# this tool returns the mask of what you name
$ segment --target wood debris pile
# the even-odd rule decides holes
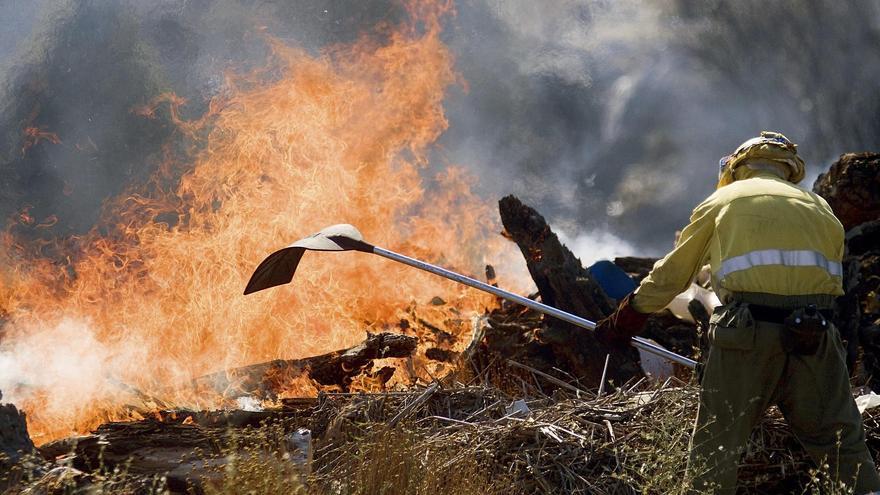
[[[661,384],[648,385],[644,380],[622,386],[612,393],[574,392],[561,388],[550,395],[511,396],[495,388],[453,383],[404,392],[368,394],[323,393],[318,398],[286,400],[278,407],[256,412],[237,411],[217,412],[165,411],[146,421],[106,424],[89,436],[49,444],[40,448],[42,456],[58,460],[54,466],[44,461],[31,475],[30,487],[62,486],[69,490],[30,493],[70,493],[71,486],[82,490],[115,487],[127,493],[155,493],[161,489],[177,493],[205,493],[225,477],[233,452],[286,466],[288,477],[308,485],[312,493],[361,493],[373,470],[380,469],[410,473],[439,472],[443,483],[454,483],[469,467],[509,493],[581,493],[588,494],[665,493],[682,483],[691,426],[697,400],[697,388],[672,378]],[[744,493],[797,493],[811,484],[811,466],[779,414],[773,409],[754,433],[741,473]],[[311,433],[309,465],[296,464],[290,438],[303,428]],[[870,409],[866,414],[869,443],[876,456],[880,444],[880,413]],[[538,390],[541,376],[532,377],[529,390]],[[127,475],[121,479],[106,474],[123,471]]]
[[[123,493],[228,493],[257,479],[258,491],[268,493],[430,493],[439,489],[452,493],[667,493],[681,487],[697,398],[693,375],[683,368],[661,381],[645,376],[636,350],[609,354],[590,332],[501,301],[498,307],[474,322],[471,345],[451,345],[449,332],[417,317],[391,325],[386,333],[370,334],[360,345],[310,358],[257,364],[196,379],[192,385],[216,393],[266,400],[262,407],[213,411],[151,410],[142,421],[105,424],[89,435],[57,441],[35,449],[25,433],[23,417],[11,406],[0,406],[0,493],[85,493],[101,490]],[[864,191],[856,186],[880,179],[880,154],[845,155],[816,184],[847,225],[846,297],[841,298],[836,321],[850,338],[853,366],[860,365],[869,385],[878,386],[880,327],[880,204],[875,189]],[[571,252],[561,244],[539,213],[510,196],[499,203],[506,234],[521,249],[539,292],[530,297],[594,321],[610,313],[615,305]],[[791,493],[816,485],[805,455],[774,408],[753,435],[740,475],[745,493]],[[692,308],[693,324],[666,313],[652,316],[644,335],[680,354],[698,358],[707,314]],[[873,408],[864,414],[870,447],[876,456],[880,450],[880,412]],[[618,258],[614,263],[639,281],[655,260],[643,258]],[[427,383],[411,371],[414,363],[439,362],[448,373]],[[312,385],[318,396],[279,400],[293,381]],[[413,387],[388,387],[392,374],[408,369]],[[379,393],[359,393],[367,384]],[[487,268],[487,280],[492,283],[494,270]],[[437,344],[426,349],[420,338]]]
[[[409,401],[419,397],[362,397],[345,404],[334,418],[323,449],[323,457],[333,461],[315,464],[317,480],[361,480],[363,454],[392,438],[412,438],[408,452],[423,460],[420,469],[429,469],[432,463],[442,463],[444,468],[455,474],[457,466],[474,462],[494,479],[503,479],[510,493],[580,493],[589,494],[668,493],[680,486],[684,478],[688,443],[697,401],[697,388],[672,379],[662,384],[618,388],[615,392],[601,396],[584,392],[578,394],[558,391],[551,396],[532,396],[523,403],[496,390],[479,387],[467,387],[435,392],[430,400],[394,431],[388,428],[388,420]],[[746,493],[796,493],[811,484],[810,464],[777,410],[772,410],[753,435],[742,469],[742,484]],[[871,448],[880,447],[880,430],[876,430],[877,413],[868,413]]]

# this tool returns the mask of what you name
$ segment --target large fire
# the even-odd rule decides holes
[[[314,55],[272,39],[272,60],[259,72],[228,77],[225,91],[212,101],[208,113],[193,122],[178,117],[183,100],[167,94],[144,106],[132,108],[146,119],[168,111],[180,129],[176,141],[168,144],[168,159],[150,180],[107,202],[102,220],[88,235],[47,244],[26,239],[16,231],[51,224],[52,219],[32,219],[25,208],[2,237],[0,293],[0,316],[4,321],[0,346],[0,391],[27,412],[32,435],[38,443],[89,430],[104,420],[132,418],[131,400],[155,398],[190,407],[217,407],[217,398],[196,395],[177,385],[207,373],[273,359],[304,357],[357,343],[369,331],[400,320],[412,306],[440,296],[464,315],[474,314],[494,304],[494,298],[386,260],[357,253],[305,257],[293,285],[244,297],[241,293],[251,272],[267,253],[333,223],[354,223],[372,243],[475,275],[487,264],[513,258],[509,246],[504,248],[492,203],[471,193],[472,178],[455,166],[425,181],[429,147],[447,127],[442,104],[446,89],[458,81],[450,52],[440,39],[441,21],[451,7],[417,3],[409,8],[411,19],[403,25]],[[28,133],[24,146],[49,145],[59,139],[43,130]],[[315,392],[305,383],[299,393]],[[180,160],[181,148],[190,159]]]

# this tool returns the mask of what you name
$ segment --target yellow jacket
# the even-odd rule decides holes
[[[711,268],[713,287],[722,302],[728,302],[731,293],[750,292],[785,296],[826,295],[843,295],[841,262],[844,246],[844,229],[825,200],[813,193],[765,171],[743,169],[736,181],[717,190],[695,209],[674,250],[656,263],[648,276],[642,281],[632,302],[634,309],[645,314],[662,309],[678,294],[686,289],[702,267],[708,262]]]

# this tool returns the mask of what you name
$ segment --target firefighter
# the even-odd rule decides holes
[[[676,295],[685,290],[706,262],[710,263],[712,284],[722,303],[711,315],[709,333],[710,348],[702,369],[700,402],[688,459],[688,482],[693,493],[736,493],[737,465],[755,424],[770,405],[777,405],[797,438],[818,466],[826,466],[832,482],[842,483],[858,494],[880,491],[880,478],[866,445],[861,416],[853,400],[840,335],[828,318],[836,296],[843,294],[841,261],[844,248],[844,229],[828,205],[819,195],[796,185],[803,179],[806,170],[794,144],[781,134],[766,131],[742,144],[734,153],[721,160],[717,190],[695,209],[675,248],[656,264],[637,289],[623,300],[615,312],[597,324],[597,338],[609,347],[623,347],[641,330],[649,314],[665,307]]]

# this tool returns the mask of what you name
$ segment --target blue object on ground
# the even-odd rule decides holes
[[[626,272],[610,261],[603,260],[595,263],[587,269],[591,275],[609,297],[618,300],[622,299],[637,288],[637,284]]]

